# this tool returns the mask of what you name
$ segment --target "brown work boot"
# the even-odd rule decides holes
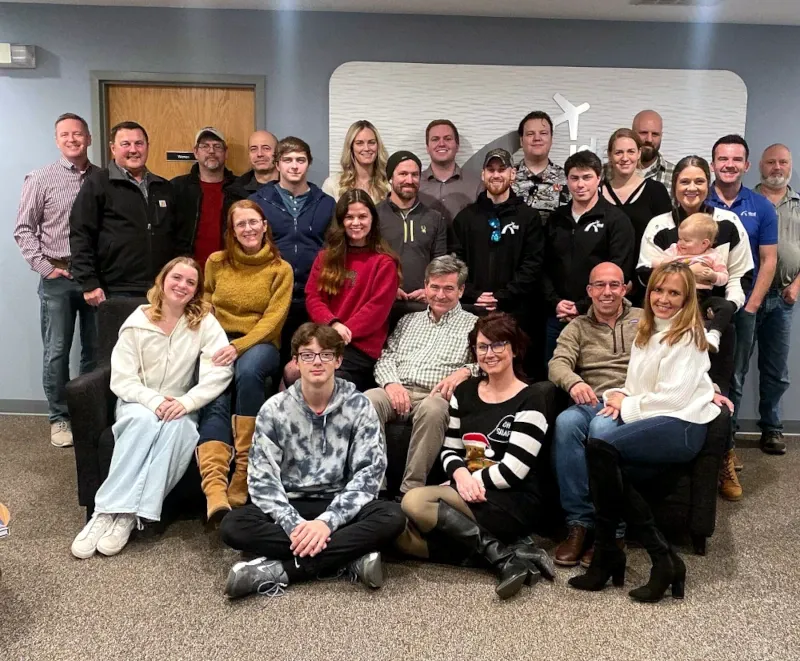
[[[585,568],[588,568],[591,564],[595,549],[594,544],[588,548],[581,558],[580,561],[580,565]],[[616,538],[616,544],[621,551],[625,551],[625,542],[624,538]]]
[[[738,479],[735,468],[733,454],[733,450],[728,450],[724,456],[722,465],[719,475],[719,493],[721,497],[729,501],[739,501],[742,497],[743,491]]]
[[[573,525],[569,527],[567,538],[559,544],[555,551],[554,562],[561,566],[574,566],[578,564],[586,546],[586,538],[588,531],[586,527],[578,525]]]
[[[732,458],[733,460],[734,467],[737,472],[739,472],[744,468],[743,463],[741,459],[736,455],[735,450],[732,450],[733,456]]]

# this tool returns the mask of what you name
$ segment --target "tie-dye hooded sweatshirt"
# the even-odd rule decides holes
[[[299,381],[287,390],[272,397],[263,405],[258,415],[249,459],[248,484],[252,501],[282,527],[288,536],[304,519],[290,503],[293,498],[334,498],[327,510],[317,518],[325,522],[332,532],[351,521],[364,506],[377,497],[386,468],[387,460],[377,413],[366,396],[356,390],[353,383],[337,378],[331,400],[322,414],[315,413],[304,400]]]

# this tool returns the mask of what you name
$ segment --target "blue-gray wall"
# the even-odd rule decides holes
[[[39,67],[34,70],[0,70],[0,212],[4,229],[0,234],[0,264],[6,285],[0,288],[0,402],[44,399],[40,383],[41,348],[38,327],[37,280],[20,256],[11,236],[23,174],[56,158],[51,122],[60,112],[71,111],[92,117],[89,71],[102,70],[179,73],[264,75],[267,79],[266,100],[268,128],[279,135],[300,134],[311,144],[315,157],[311,177],[318,182],[327,175],[328,80],[336,67],[350,59],[445,63],[668,68],[730,69],[741,76],[749,91],[747,137],[756,155],[768,144],[781,140],[800,153],[800,68],[800,28],[789,27],[496,19],[395,15],[119,8],[0,4],[0,42],[36,44]],[[800,421],[799,390],[794,387],[786,397],[785,418]],[[754,418],[754,383],[750,380],[741,417]],[[800,354],[795,346],[791,361],[794,373],[800,374]],[[714,99],[708,98],[708,118],[713,123]],[[403,98],[397,98],[398,113],[402,113]]]

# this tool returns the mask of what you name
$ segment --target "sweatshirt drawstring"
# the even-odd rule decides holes
[[[146,379],[146,372],[144,368],[144,364],[141,345],[139,329],[137,328],[133,328],[136,340],[137,351],[139,360],[141,373],[142,377],[142,381],[145,388],[149,388]]]

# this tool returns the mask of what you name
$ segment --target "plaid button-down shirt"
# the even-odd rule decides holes
[[[668,192],[672,196],[672,181],[675,165],[669,162],[660,154],[657,158],[651,165],[646,168],[639,169],[638,172],[644,179],[651,178],[665,186]]]
[[[429,308],[421,312],[408,314],[402,317],[389,339],[375,367],[374,374],[377,384],[382,387],[390,383],[399,383],[405,387],[414,387],[422,389],[431,389],[443,379],[460,368],[468,367],[473,375],[477,375],[477,366],[469,363],[469,353],[468,337],[478,318],[458,305],[443,315],[438,322],[434,321]]]

